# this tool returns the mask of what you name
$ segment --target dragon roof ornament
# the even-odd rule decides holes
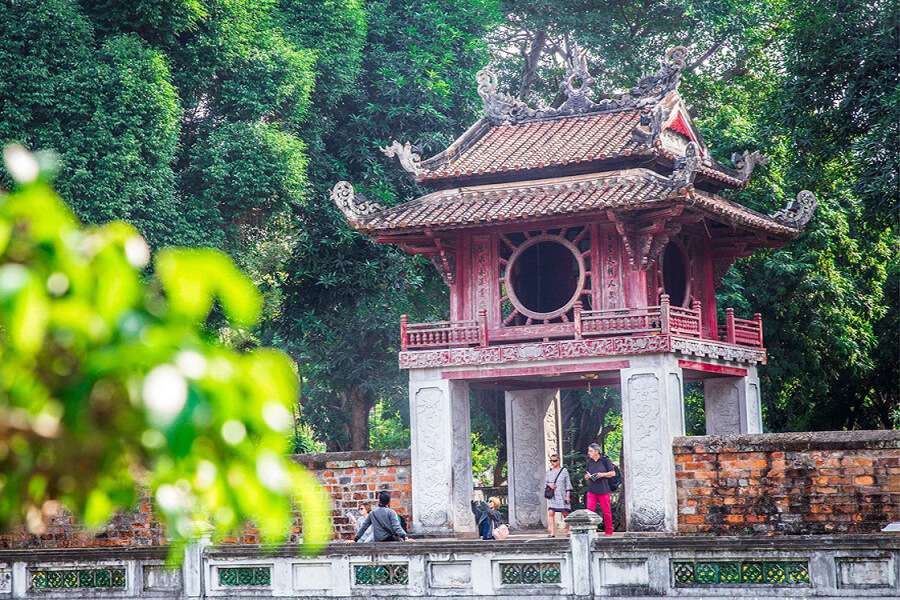
[[[684,188],[693,185],[696,174],[702,163],[702,159],[699,146],[696,142],[691,141],[687,145],[684,156],[675,161],[675,168],[670,178],[671,185],[677,189]]]
[[[801,230],[805,227],[812,217],[817,206],[817,198],[813,192],[806,190],[802,190],[797,195],[795,199],[790,200],[784,208],[770,215],[775,220],[785,225]]]
[[[366,218],[384,209],[384,206],[368,200],[361,194],[356,193],[352,184],[346,181],[340,181],[335,184],[330,193],[331,199],[351,223],[361,223]]]
[[[636,86],[624,94],[598,101],[592,100],[594,79],[588,71],[586,53],[576,49],[564,79],[559,85],[567,100],[557,108],[543,106],[535,108],[528,106],[525,102],[498,91],[498,79],[496,73],[487,66],[476,74],[479,94],[483,102],[485,115],[492,124],[513,124],[528,120],[581,114],[627,108],[641,108],[656,104],[667,94],[679,86],[682,71],[686,65],[687,49],[681,46],[667,50],[656,73],[642,77]]]
[[[764,166],[769,162],[770,157],[757,151],[751,152],[746,150],[742,153],[733,153],[731,158],[739,174],[739,178],[745,182],[749,180],[753,171],[756,166]]]
[[[418,152],[418,147],[414,146],[409,142],[402,144],[398,140],[393,140],[391,145],[379,148],[389,158],[397,157],[403,169],[414,176],[418,176],[422,172],[421,161],[421,156]]]

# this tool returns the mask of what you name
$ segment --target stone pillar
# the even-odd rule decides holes
[[[707,435],[732,435],[744,433],[762,433],[762,425],[760,399],[760,388],[756,367],[750,367],[746,377],[725,377],[704,379],[704,398]]]
[[[623,423],[624,469],[627,530],[632,531],[675,531],[677,523],[677,506],[672,445],[672,438],[684,434],[683,397],[683,381],[681,368],[672,354],[630,358],[631,367],[620,371]]]
[[[443,379],[437,369],[411,369],[410,374],[410,406],[413,534],[449,535],[474,531],[474,522],[469,505],[473,486],[472,482],[468,387],[467,382]]]
[[[593,597],[593,567],[591,553],[593,543],[597,536],[597,526],[602,520],[597,514],[587,510],[582,509],[574,512],[566,518],[566,522],[570,527],[570,545],[572,561],[573,587],[573,593],[576,598],[588,598]]]
[[[548,456],[555,452],[560,453],[559,391],[552,389],[506,391],[506,417],[509,519],[511,527],[521,529],[546,527],[546,501],[543,497],[544,477],[549,465]]]

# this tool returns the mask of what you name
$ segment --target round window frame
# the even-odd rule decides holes
[[[529,238],[515,249],[508,261],[504,278],[507,298],[517,310],[521,314],[532,319],[541,320],[548,320],[560,317],[570,310],[583,293],[586,276],[586,271],[583,259],[579,250],[570,240],[558,235],[542,234]],[[518,298],[511,278],[517,259],[529,248],[542,242],[551,242],[559,244],[568,249],[574,258],[578,267],[578,276],[574,293],[568,302],[556,310],[544,313],[537,312],[527,308]]]

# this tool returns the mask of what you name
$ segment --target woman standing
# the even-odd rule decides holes
[[[571,511],[571,494],[573,487],[567,470],[560,465],[560,457],[553,453],[550,457],[551,468],[547,472],[545,478],[545,495],[547,499],[548,513],[548,523],[549,537],[556,537],[556,514],[562,514],[564,520]],[[568,535],[568,527],[564,524],[564,533]]]
[[[599,444],[593,443],[588,448],[588,457],[584,479],[589,482],[586,500],[586,506],[588,510],[596,512],[598,502],[601,508],[605,535],[609,536],[613,535],[611,504],[609,479],[615,476],[615,468],[609,460],[601,455]]]

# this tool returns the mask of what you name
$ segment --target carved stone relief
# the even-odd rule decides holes
[[[627,397],[622,399],[628,413],[628,430],[624,432],[627,451],[627,468],[630,472],[631,487],[628,491],[628,500],[630,507],[630,529],[637,531],[660,531],[665,529],[665,478],[668,474],[664,467],[665,461],[662,444],[669,440],[662,421],[662,408],[661,381],[654,373],[633,374],[627,381]]]
[[[414,460],[416,474],[414,482],[416,486],[414,516],[425,527],[429,529],[448,528],[451,524],[449,512],[451,491],[451,481],[450,458],[446,454],[446,444],[441,443],[447,434],[450,415],[446,409],[447,401],[444,390],[437,387],[422,387],[415,392],[415,406],[416,422],[414,434],[416,441]]]
[[[453,431],[452,448],[452,483],[454,512],[453,519],[453,527],[455,532],[468,531],[475,531],[470,507],[471,493],[473,488],[471,454],[471,441],[469,393],[469,386],[462,382],[451,382],[451,422]]]
[[[750,382],[747,386],[747,394],[746,405],[748,425],[747,433],[762,433],[761,411],[759,386],[758,383]]]
[[[705,414],[706,418],[706,434],[711,435],[733,435],[741,433],[740,396],[739,389],[740,381],[736,378],[723,378],[721,379],[709,379],[704,382]]]
[[[559,445],[555,435],[548,435],[548,431],[557,431],[554,392],[550,390],[529,390],[523,391],[507,392],[510,413],[506,416],[512,422],[506,446],[510,449],[511,501],[516,528],[541,527],[544,510],[541,494],[547,465],[547,456],[550,452],[547,444]]]

